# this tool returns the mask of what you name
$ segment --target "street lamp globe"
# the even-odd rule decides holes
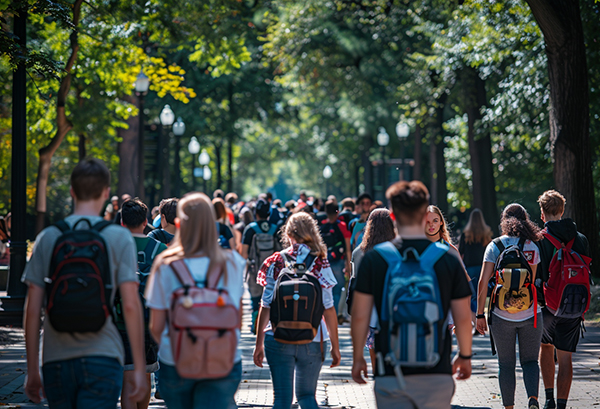
[[[188,145],[188,150],[190,154],[195,155],[199,153],[200,149],[200,145],[196,137],[194,136],[193,136],[190,141]]]
[[[396,132],[399,139],[402,139],[407,138],[410,132],[410,128],[408,124],[400,122],[396,125]]]
[[[387,132],[384,127],[379,127],[379,132],[377,136],[377,141],[379,145],[380,146],[384,147],[388,145],[389,143],[390,138],[388,133]]]
[[[210,180],[212,176],[212,173],[210,167],[206,166],[204,166],[203,173],[203,179],[206,181]]]
[[[148,92],[150,83],[149,79],[143,72],[142,70],[138,75],[134,84],[135,90],[136,92],[141,94],[145,94]]]
[[[200,165],[206,167],[210,162],[210,157],[206,151],[207,150],[202,150],[202,152],[200,155],[198,160]]]
[[[332,169],[328,164],[323,170],[323,177],[326,179],[328,179],[332,177],[333,173]]]
[[[160,114],[160,121],[163,126],[172,126],[175,119],[175,117],[174,113],[171,108],[168,104],[164,106],[164,107]]]
[[[185,131],[185,124],[180,116],[178,119],[173,125],[173,131],[174,135],[179,136],[183,135]]]

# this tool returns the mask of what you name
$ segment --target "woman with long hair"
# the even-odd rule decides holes
[[[396,233],[390,211],[386,209],[374,209],[368,217],[362,243],[353,251],[351,260],[352,268],[352,276],[349,287],[350,298],[354,289],[353,286],[358,268],[365,253],[371,250],[378,244],[395,239]],[[366,346],[369,350],[372,365],[373,373],[375,373],[376,358],[374,348],[374,336],[377,325],[377,316],[376,309],[373,308],[368,336]]]
[[[469,276],[474,283],[478,283],[484,256],[485,249],[492,239],[492,233],[491,229],[485,222],[482,212],[477,208],[472,210],[469,220],[462,233],[459,240],[458,250],[460,254]],[[477,294],[475,293],[472,298],[471,302],[472,318],[473,322],[476,323],[475,313],[477,306]],[[475,330],[474,335],[479,333]]]
[[[220,198],[214,198],[212,202],[214,207],[216,220],[217,224],[218,234],[219,240],[221,247],[228,249],[236,249],[236,241],[230,226],[229,219],[227,213],[225,202]]]
[[[291,409],[294,389],[299,404],[302,409],[319,409],[315,397],[318,378],[322,364],[322,350],[328,338],[331,342],[332,368],[340,364],[340,356],[337,323],[337,316],[334,306],[332,289],[337,283],[327,260],[327,249],[321,237],[317,221],[307,213],[301,212],[293,215],[289,218],[283,230],[284,243],[289,247],[266,259],[257,276],[257,282],[264,287],[258,319],[256,344],[253,356],[255,365],[262,368],[265,355],[270,368],[274,392],[274,409]],[[323,318],[316,336],[311,343],[297,345],[280,342],[275,339],[269,324],[270,308],[273,301],[276,281],[280,273],[287,263],[303,263],[310,255],[314,256],[314,262],[307,269],[307,273],[315,276],[321,285],[324,308]],[[296,373],[294,385],[294,371]]]
[[[221,275],[217,282],[217,288],[227,291],[230,299],[235,308],[240,309],[243,292],[243,273],[246,262],[238,253],[224,250],[218,245],[215,214],[211,200],[204,193],[191,193],[184,196],[178,203],[175,222],[176,233],[169,248],[156,257],[146,289],[146,304],[151,310],[149,327],[152,335],[159,344],[160,378],[159,390],[169,409],[178,408],[203,408],[209,401],[213,408],[228,409],[233,402],[233,398],[241,379],[241,354],[238,347],[235,354],[233,370],[227,376],[217,379],[194,379],[182,378],[176,370],[167,321],[172,294],[182,286],[170,264],[182,259],[197,285],[201,288],[219,269]],[[240,330],[236,329],[237,340],[239,345]]]
[[[429,239],[434,242],[438,242],[445,244],[458,251],[451,241],[450,235],[448,231],[445,219],[440,209],[434,205],[427,206],[426,234]]]
[[[528,409],[538,409],[539,375],[539,368],[538,359],[542,335],[543,324],[541,310],[537,305],[537,301],[534,297],[529,308],[525,310],[512,313],[492,306],[492,312],[488,311],[488,318],[491,332],[497,352],[499,364],[499,382],[503,404],[506,409],[513,409],[516,384],[516,344],[518,339],[520,360],[526,392],[529,398]],[[534,242],[541,239],[540,229],[531,221],[527,212],[520,204],[514,203],[509,205],[502,211],[500,228],[502,235],[499,239],[505,248],[514,245],[519,245],[531,268],[531,283],[535,282],[537,265],[540,261],[539,249]],[[478,289],[477,312],[477,329],[482,335],[488,329],[484,314],[485,304],[487,296],[488,283],[494,272],[495,264],[502,251],[494,240],[486,246]],[[537,325],[535,318],[537,314]]]

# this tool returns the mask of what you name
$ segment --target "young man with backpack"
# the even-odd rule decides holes
[[[258,314],[263,288],[256,281],[258,271],[266,259],[273,254],[281,249],[279,241],[277,237],[278,226],[269,222],[270,206],[266,200],[261,199],[256,202],[255,211],[256,221],[249,224],[245,229],[242,238],[242,255],[247,261],[246,279],[251,297],[251,302],[253,314],[252,319],[252,332],[255,333],[255,325]]]
[[[348,198],[343,199],[341,203],[342,207],[341,211],[338,215],[338,219],[346,223],[347,228],[351,222],[357,216],[354,212],[355,208],[355,204],[353,199],[348,197]]]
[[[96,159],[86,159],[79,162],[71,174],[71,192],[74,202],[74,213],[63,221],[45,229],[38,235],[30,260],[21,279],[29,286],[24,321],[28,373],[25,385],[27,397],[37,404],[41,401],[41,393],[45,394],[50,408],[59,407],[116,407],[122,386],[124,353],[122,341],[110,313],[116,289],[120,290],[127,332],[132,348],[134,368],[131,395],[132,400],[139,401],[146,395],[146,384],[142,311],[138,290],[135,242],[130,233],[122,227],[102,219],[99,215],[110,193],[110,174],[104,163]],[[46,311],[43,327],[43,387],[39,367],[39,330],[42,308]]]
[[[373,202],[371,196],[366,193],[362,193],[357,199],[357,209],[360,217],[353,219],[348,227],[352,234],[351,239],[351,243],[352,251],[361,244],[364,231],[366,225],[368,217],[370,213]]]
[[[156,229],[149,233],[148,237],[152,238],[168,246],[175,234],[176,229],[175,225],[176,211],[179,198],[162,199],[159,205],[160,225],[161,229]]]
[[[147,218],[148,210],[147,206],[137,198],[124,202],[120,211],[122,224],[132,233],[136,245],[138,266],[137,273],[140,284],[139,292],[144,310],[146,377],[148,388],[148,392],[143,401],[137,402],[131,399],[130,394],[132,390],[133,368],[130,343],[127,336],[120,296],[115,298],[115,309],[114,320],[123,341],[125,349],[125,362],[121,400],[122,409],[139,409],[148,407],[151,395],[151,373],[158,371],[158,346],[151,336],[148,328],[149,320],[149,310],[145,305],[144,293],[154,259],[158,254],[167,249],[166,245],[145,235],[144,230],[148,222]]]
[[[374,346],[377,358],[377,372],[375,376],[375,394],[378,408],[434,409],[449,408],[454,390],[452,374],[458,373],[458,379],[468,379],[471,373],[472,340],[470,310],[471,291],[460,260],[448,250],[447,246],[429,241],[425,234],[426,212],[430,197],[427,188],[419,181],[400,181],[391,186],[386,193],[394,213],[399,237],[392,241],[379,244],[364,256],[358,270],[353,298],[351,330],[353,349],[352,377],[357,383],[364,384],[367,371],[364,350],[373,306],[377,309],[379,330],[375,335]],[[452,339],[446,323],[450,310],[454,318],[458,352],[451,362]]]
[[[550,190],[543,193],[538,199],[542,220],[545,224],[545,228],[542,232],[545,238],[538,243],[541,260],[539,274],[543,287],[538,288],[538,299],[546,306],[542,309],[543,319],[543,330],[540,357],[540,366],[546,394],[545,409],[566,408],[573,375],[572,354],[576,349],[579,339],[584,314],[589,304],[590,295],[589,284],[589,260],[590,250],[587,238],[577,231],[577,226],[571,218],[562,219],[566,199],[556,190]],[[563,304],[559,298],[570,295],[562,291],[567,284],[571,284],[570,288],[582,293],[580,297],[574,294],[576,300],[582,301],[573,305],[574,311],[559,311],[557,307]],[[554,385],[555,367],[554,354],[555,350],[558,363],[557,390],[557,399],[554,398]],[[570,272],[566,275],[562,273],[565,267]],[[574,279],[580,280],[578,283],[567,282]],[[573,269],[580,273],[572,274]]]
[[[348,275],[350,271],[350,237],[351,235],[343,221],[338,220],[338,205],[334,200],[328,200],[325,205],[325,210],[327,217],[325,220],[321,221],[319,226],[321,235],[327,249],[327,257],[337,282],[336,286],[333,289],[334,306],[339,318],[340,315],[339,306],[342,290],[345,285],[345,271]]]

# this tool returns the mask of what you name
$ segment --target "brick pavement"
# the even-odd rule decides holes
[[[372,390],[372,382],[364,386],[357,385],[350,379],[351,359],[352,355],[348,324],[339,327],[342,359],[341,366],[332,369],[328,367],[331,359],[327,358],[319,379],[317,391],[317,399],[322,407],[371,409],[376,407]],[[473,375],[468,381],[456,382],[456,391],[453,401],[454,408],[485,408],[498,409],[502,408],[497,377],[498,366],[496,358],[491,356],[488,337],[475,337],[474,342]],[[578,353],[574,355],[574,380],[568,407],[574,409],[588,409],[600,406],[600,360],[600,327],[589,327],[585,337],[580,344]],[[46,405],[32,405],[23,394],[23,385],[26,367],[24,342],[21,330],[0,327],[0,405],[15,404],[23,408],[43,407]],[[255,367],[252,361],[254,338],[249,331],[249,300],[244,300],[245,311],[241,345],[243,360],[243,379],[236,397],[239,408],[269,408],[272,403],[272,387],[267,363],[262,369]],[[517,364],[517,377],[516,408],[525,407],[527,402],[520,369]],[[151,408],[165,408],[163,402],[152,399]],[[540,379],[540,390],[543,395],[543,387]]]

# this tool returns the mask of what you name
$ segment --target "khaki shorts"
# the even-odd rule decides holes
[[[426,374],[422,375],[413,375],[405,376],[406,386],[404,390],[400,390],[395,376],[376,377],[374,389],[378,409],[450,409],[451,405],[451,400],[455,390],[454,380],[451,375],[443,374]]]

